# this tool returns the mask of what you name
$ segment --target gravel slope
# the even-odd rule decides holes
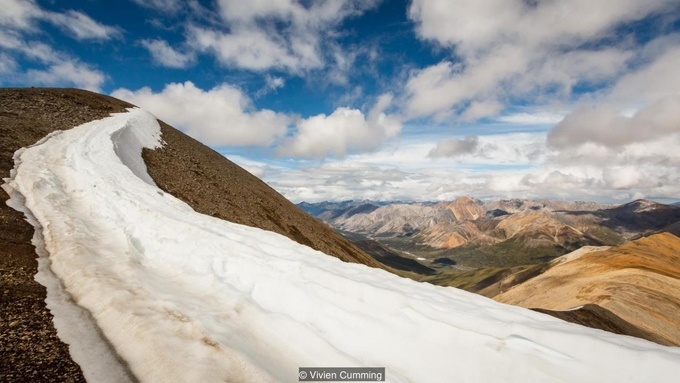
[[[37,271],[36,254],[30,241],[33,235],[33,227],[26,222],[22,214],[8,207],[4,202],[8,196],[2,191],[3,201],[0,205],[0,380],[12,382],[85,382],[81,370],[71,359],[66,345],[59,340],[52,322],[52,316],[45,306],[45,288],[33,279]],[[129,104],[108,97],[95,95],[84,91],[60,89],[45,90],[41,89],[0,89],[0,170],[4,178],[14,166],[12,156],[17,149],[34,143],[52,131],[67,129],[92,120],[102,118],[113,112],[124,111]]]

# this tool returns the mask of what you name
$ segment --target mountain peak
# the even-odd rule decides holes
[[[654,211],[667,205],[665,205],[650,200],[644,199],[638,199],[633,201],[632,201],[621,206],[623,208],[637,213],[641,212]]]
[[[486,214],[486,210],[481,206],[481,202],[477,200],[470,197],[463,196],[456,199],[447,205],[447,209],[451,211],[455,217],[457,221],[474,220],[484,216]]]

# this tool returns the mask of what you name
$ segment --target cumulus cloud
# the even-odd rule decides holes
[[[328,162],[318,165],[305,166],[276,171],[268,171],[265,180],[277,190],[294,202],[309,201],[338,200],[360,199],[387,200],[409,199],[413,197],[407,193],[415,189],[419,182],[410,178],[408,173],[395,168],[355,162],[351,161]]]
[[[37,70],[33,69],[26,71],[26,77],[32,80],[35,84],[48,85],[74,85],[78,87],[94,91],[98,91],[101,85],[106,79],[105,75],[96,69],[92,69],[89,65],[81,63],[76,60],[70,60],[51,64],[47,69]]]
[[[379,1],[343,0],[305,3],[301,1],[289,0],[261,0],[246,2],[235,0],[219,0],[217,4],[219,13],[226,24],[226,28],[211,26],[190,25],[187,29],[188,40],[195,42],[197,51],[212,53],[222,64],[250,70],[260,71],[275,69],[297,74],[307,70],[323,68],[326,62],[326,52],[334,47],[332,36],[336,27],[345,19],[362,13],[374,7]]]
[[[471,120],[498,115],[513,99],[530,108],[528,112],[503,114],[494,121],[521,126],[554,125],[543,141],[524,146],[501,141],[487,142],[483,136],[476,141],[459,138],[440,142],[429,154],[440,161],[455,160],[458,167],[488,157],[501,165],[503,157],[528,160],[529,169],[488,170],[465,181],[440,182],[435,189],[443,195],[472,189],[483,195],[529,196],[588,199],[650,196],[677,198],[680,156],[674,148],[680,145],[680,79],[677,75],[677,64],[680,60],[680,45],[677,33],[662,35],[644,44],[637,43],[616,29],[626,23],[650,17],[677,17],[679,9],[674,1],[659,0],[647,2],[628,0],[618,2],[615,10],[603,2],[572,1],[566,13],[561,2],[532,2],[520,0],[464,1],[453,3],[435,0],[413,0],[409,15],[416,23],[419,36],[451,51],[451,58],[411,73],[406,86],[406,114],[410,117],[432,116],[436,119]],[[496,108],[478,107],[495,102],[507,103]]]
[[[553,125],[559,122],[564,118],[564,114],[541,111],[530,113],[523,112],[519,113],[510,114],[497,118],[497,121],[505,123],[524,125]]]
[[[474,121],[484,117],[493,116],[495,115],[503,109],[503,105],[495,100],[489,100],[485,101],[473,101],[462,114],[461,117],[463,121]]]
[[[57,26],[70,34],[75,38],[79,40],[106,40],[122,36],[120,28],[105,25],[94,20],[84,13],[72,10],[63,13],[50,12],[42,11],[42,17],[46,20]]]
[[[178,128],[207,145],[220,146],[240,145],[245,146],[267,146],[283,136],[291,120],[288,116],[268,110],[254,110],[251,101],[241,90],[226,84],[217,86],[209,90],[203,90],[197,87],[191,82],[167,84],[161,92],[155,92],[146,87],[137,90],[117,89],[111,95],[123,99],[152,112],[160,119]]]
[[[577,167],[594,181],[588,187],[603,195],[614,195],[627,198],[633,196],[653,196],[671,198],[678,193],[680,155],[676,149],[680,144],[680,83],[675,69],[680,59],[680,45],[677,40],[664,36],[651,41],[642,48],[644,59],[632,70],[618,78],[608,90],[600,92],[597,98],[583,101],[548,133],[546,142],[554,151],[546,166]]]
[[[445,61],[413,73],[406,85],[407,103],[407,112],[410,117],[428,116],[432,115],[439,119],[444,119],[453,114],[462,114],[470,107],[465,104],[487,103],[495,99],[501,91],[502,82],[517,74],[527,72],[529,65],[529,56],[525,55],[519,47],[505,46],[491,53],[483,60],[474,60],[467,65]],[[499,108],[489,109],[489,115],[495,115]],[[475,113],[480,117],[485,117],[485,114]]]
[[[479,147],[479,138],[473,135],[469,135],[461,139],[452,139],[440,141],[437,143],[436,147],[429,152],[428,157],[434,158],[447,157],[452,157],[474,153]]]
[[[81,12],[70,10],[62,13],[43,10],[34,0],[0,0],[0,55],[3,59],[3,68],[1,81],[8,83],[21,82],[39,85],[50,85],[73,86],[98,91],[106,79],[106,75],[92,66],[54,48],[46,43],[35,40],[34,36],[40,33],[40,22],[49,22],[77,40],[106,40],[119,37],[123,34],[119,28],[105,25],[94,20]],[[15,62],[21,59],[29,60],[35,67],[25,71],[19,69]]]
[[[269,75],[265,76],[266,83],[266,87],[270,90],[274,90],[283,87],[285,84],[285,80],[281,77],[280,77]]]
[[[609,147],[617,147],[627,144],[653,140],[673,134],[680,133],[680,93],[678,96],[662,99],[639,110],[630,117],[622,115],[617,108],[609,106],[599,106],[579,109],[570,114],[551,131],[548,137],[548,143],[558,148],[571,147],[587,143],[600,144]]]
[[[680,79],[677,68],[680,61],[680,34],[673,34],[668,36],[655,39],[646,45],[644,50],[644,58],[649,62],[634,71],[631,71],[618,79],[609,94],[609,99],[613,102],[625,105],[638,105],[643,102],[657,101],[664,98],[677,96],[680,88]]]
[[[145,47],[152,56],[155,62],[163,66],[171,68],[185,68],[194,62],[195,56],[191,53],[183,53],[173,48],[164,40],[157,39],[151,40],[140,40],[141,45]]]
[[[16,69],[17,64],[16,64],[15,60],[7,55],[0,53],[0,75],[14,72]]]
[[[320,68],[323,64],[323,60],[318,49],[317,37],[307,36],[287,40],[272,30],[249,25],[235,28],[230,32],[226,33],[218,30],[195,26],[188,28],[188,39],[194,42],[195,48],[199,51],[213,53],[221,64],[257,71],[276,69],[297,73],[307,69]]]
[[[106,40],[121,36],[121,29],[103,24],[93,19],[84,13],[73,10],[69,10],[63,13],[48,11],[43,9],[33,0],[0,0],[0,6],[3,11],[0,15],[0,24],[11,29],[31,32],[35,30],[37,21],[46,21],[65,31],[78,40]]]
[[[547,44],[560,46],[566,44],[574,46],[611,31],[611,28],[622,22],[638,20],[648,15],[670,9],[677,5],[676,0],[652,0],[643,2],[636,0],[621,0],[616,2],[616,8],[606,2],[595,2],[584,0],[571,1],[567,9],[562,2],[550,2],[515,0],[491,0],[482,2],[473,0],[465,0],[452,3],[446,0],[414,0],[409,10],[409,16],[418,24],[417,31],[422,37],[436,41],[445,46],[455,46],[465,55],[479,55],[490,48],[509,43],[520,43],[525,46],[535,47]]]
[[[460,138],[447,139],[438,141],[435,147],[430,149],[426,155],[426,159],[437,159],[437,163],[444,163],[448,160],[455,160],[458,166],[467,164],[473,166],[524,165],[526,166],[544,161],[546,157],[545,140],[545,133],[509,133],[480,136],[470,135]]]
[[[131,0],[140,6],[144,7],[170,13],[175,12],[181,9],[182,4],[182,0]]]
[[[288,22],[295,26],[314,27],[321,26],[325,24],[335,24],[347,17],[360,14],[376,6],[379,0],[342,0],[305,3],[297,0],[260,0],[245,2],[238,0],[218,0],[222,17],[228,21],[246,23],[264,19],[276,19]]]
[[[286,82],[284,78],[276,76],[270,75],[264,75],[264,84],[259,90],[255,92],[254,97],[257,98],[261,97],[271,92],[284,87]]]
[[[625,167],[609,167],[604,169],[603,174],[603,180],[614,189],[629,189],[639,187],[641,186],[641,181],[645,178],[638,168],[630,166]]]
[[[583,84],[595,88],[604,87],[630,70],[644,53],[641,47],[615,35],[614,30],[622,24],[665,12],[678,14],[677,2],[673,0],[658,0],[642,2],[635,0],[622,0],[613,7],[609,3],[580,0],[570,2],[568,11],[561,2],[544,1],[504,0],[478,1],[414,0],[409,10],[409,17],[416,22],[419,36],[454,52],[456,60],[450,59],[412,73],[406,87],[408,112],[410,117],[433,116],[442,119],[454,115],[465,115],[469,105],[501,98],[509,100],[549,93],[568,99],[575,87]],[[492,109],[486,113],[467,113],[478,116],[492,115],[498,111]],[[597,42],[609,38],[610,44],[603,46]]]
[[[33,0],[0,0],[0,7],[2,8],[2,12],[0,12],[0,25],[1,25],[7,28],[26,30],[32,28],[36,19],[37,19],[41,16],[43,12]]]
[[[0,52],[0,56],[3,60],[3,68],[0,72],[7,82],[18,80],[27,82],[37,85],[49,85],[74,86],[94,91],[98,91],[107,78],[105,74],[89,65],[62,52],[55,50],[47,44],[30,40],[25,40],[21,34],[13,31],[0,32],[0,48],[11,54]],[[18,70],[15,59],[18,54],[42,66],[42,68],[36,68],[25,71]]]
[[[365,115],[359,110],[342,107],[337,109],[330,115],[321,114],[298,121],[296,134],[282,144],[277,151],[281,155],[295,157],[313,157],[322,158],[328,155],[339,157],[345,156],[348,152],[373,150],[378,147],[386,140],[396,136],[401,130],[402,126],[401,121],[396,117],[383,112],[392,101],[392,96],[387,94],[378,98],[375,106]]]
[[[351,154],[335,161],[296,160],[294,167],[288,164],[275,168],[268,166],[263,175],[265,181],[287,197],[297,202],[305,200],[310,201],[356,199],[391,200],[451,200],[459,196],[466,195],[484,199],[513,198],[549,198],[611,202],[625,202],[633,198],[647,197],[676,199],[680,192],[680,174],[676,171],[680,163],[680,152],[673,149],[680,146],[680,134],[672,140],[664,139],[644,144],[632,144],[616,150],[600,147],[606,151],[602,162],[584,158],[556,158],[567,151],[545,153],[545,132],[529,133],[500,134],[489,136],[478,136],[479,147],[474,153],[453,157],[442,157],[434,161],[426,156],[432,148],[430,140],[419,137],[390,140],[375,151]],[[649,157],[651,152],[674,152],[671,160],[661,163],[659,158]]]

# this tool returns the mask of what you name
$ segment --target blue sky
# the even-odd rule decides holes
[[[443,200],[465,195],[481,198],[549,198],[622,202],[642,197],[668,202],[680,199],[680,38],[680,0],[581,0],[557,1],[499,0],[415,0],[411,1],[363,0],[249,0],[181,1],[177,0],[65,1],[0,0],[0,86],[61,86],[85,88],[122,98],[142,107],[237,162],[295,202],[346,199]]]

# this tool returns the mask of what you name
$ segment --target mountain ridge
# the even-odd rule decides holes
[[[483,202],[469,197],[461,197],[452,201],[430,202],[344,202],[336,204],[328,202],[313,204],[305,203],[300,206],[339,230],[361,234],[375,239],[389,247],[430,260],[447,257],[460,264],[475,267],[487,266],[510,267],[546,261],[584,246],[616,245],[632,239],[662,231],[680,233],[680,207],[643,200],[637,200],[621,205],[614,205],[580,201],[522,200],[518,199]],[[359,205],[366,206],[363,211],[353,211]]]
[[[492,297],[498,301],[534,309],[561,311],[588,304],[594,304],[600,306],[649,335],[647,339],[666,345],[680,346],[680,329],[677,325],[677,319],[680,315],[680,306],[677,301],[680,296],[680,258],[677,253],[680,248],[680,238],[671,233],[665,232],[637,239],[618,246],[584,252],[575,256],[555,260],[549,269]]]
[[[264,183],[208,147],[161,122],[166,145],[160,152],[144,151],[148,172],[157,184],[167,190],[171,190],[196,210],[220,218],[277,232],[308,245],[316,245],[321,250],[345,261],[361,263],[380,268],[387,268],[323,224],[300,210]],[[0,319],[0,342],[3,346],[3,362],[0,368],[0,375],[19,381],[31,376],[39,380],[85,382],[81,368],[71,359],[67,346],[58,337],[52,321],[52,315],[45,305],[46,289],[33,279],[38,270],[37,256],[31,240],[35,229],[24,220],[24,216],[3,203],[0,207]],[[134,105],[114,98],[84,90],[65,88],[1,88],[0,94],[0,169],[7,177],[14,165],[12,155],[18,149],[32,145],[55,130],[67,130],[79,125],[125,111]],[[241,198],[241,204],[220,203],[220,196],[231,195]],[[248,196],[239,184],[246,184],[252,189]],[[224,181],[224,185],[215,185],[220,181]]]

